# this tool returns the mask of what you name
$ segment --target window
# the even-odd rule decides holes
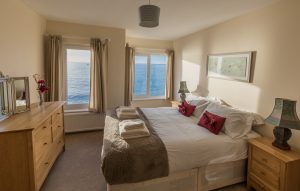
[[[90,88],[90,51],[89,47],[76,47],[69,46],[65,48],[65,58],[66,56],[65,64],[65,72],[66,70],[65,77],[65,88],[66,86],[65,95],[68,107],[70,108],[75,109],[82,109],[87,108],[89,102]]]
[[[166,95],[166,84],[167,62],[167,55],[163,53],[159,53],[145,52],[137,51],[135,55],[134,76],[134,90],[133,95],[134,99],[165,99]]]

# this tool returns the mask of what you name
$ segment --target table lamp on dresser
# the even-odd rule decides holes
[[[186,94],[184,93],[190,93],[190,92],[187,87],[186,82],[187,81],[180,81],[180,87],[178,93],[180,93],[181,102],[184,102],[186,98]]]
[[[273,110],[269,117],[265,120],[266,122],[270,124],[275,125],[275,127],[273,131],[275,138],[274,143],[273,141],[273,146],[277,147],[283,150],[290,150],[290,145],[286,142],[291,138],[292,134],[291,129],[300,130],[300,123],[296,110],[296,101],[280,98],[276,98],[275,101],[275,105]]]

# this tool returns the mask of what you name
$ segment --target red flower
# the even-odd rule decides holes
[[[38,80],[38,82],[36,83],[40,84],[44,84],[45,82],[45,80]]]

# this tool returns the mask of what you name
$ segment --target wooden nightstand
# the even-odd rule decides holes
[[[291,151],[284,151],[272,146],[272,139],[264,137],[258,138],[249,140],[249,151],[248,166],[247,187],[248,191],[253,188],[259,191],[300,191],[300,152],[292,149]]]
[[[171,107],[179,107],[177,106],[182,104],[178,101],[173,100],[172,102],[171,100]]]

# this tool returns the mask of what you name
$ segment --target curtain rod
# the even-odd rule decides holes
[[[63,35],[59,35],[63,37],[61,38],[74,39],[89,40],[92,38],[96,38],[94,37],[83,37],[77,36]],[[106,41],[106,39],[109,43],[111,40],[110,38],[106,38],[102,41]],[[50,34],[47,33],[43,36],[48,36],[52,34]]]

